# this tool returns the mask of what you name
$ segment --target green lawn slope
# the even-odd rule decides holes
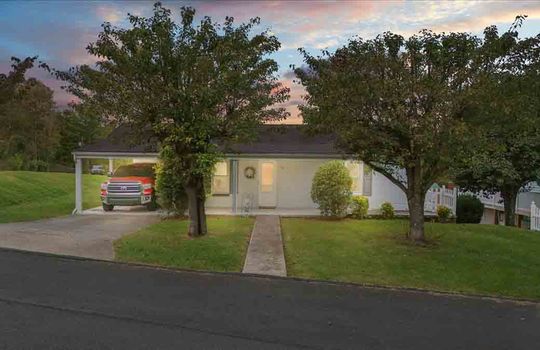
[[[70,214],[74,208],[75,188],[75,181],[74,174],[18,171],[0,171],[0,223],[34,220]],[[106,180],[106,176],[84,175],[83,179],[84,191],[84,199],[83,208],[95,207],[100,205],[100,183]]]

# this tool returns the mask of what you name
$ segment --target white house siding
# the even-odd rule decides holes
[[[320,166],[329,161],[328,159],[278,159],[265,159],[263,160],[276,162],[277,209],[316,209],[317,205],[311,200],[310,194],[313,177]],[[249,202],[252,209],[258,209],[259,179],[260,163],[263,159],[245,159],[238,159],[238,185],[237,206],[240,211]],[[371,210],[378,210],[383,202],[391,202],[396,210],[407,210],[408,208],[405,194],[394,184],[381,174],[374,172],[372,179],[372,195],[368,197]],[[207,208],[233,208],[232,194],[228,196],[210,196],[207,201]],[[257,173],[251,180],[245,177],[244,172],[247,167],[253,167]],[[360,164],[360,174],[362,174],[362,164]]]
[[[408,210],[408,206],[406,196],[402,190],[380,173],[374,172],[372,179],[372,195],[368,197],[369,199],[369,210],[380,209],[381,203],[389,202],[393,205],[395,210],[404,211]]]
[[[258,208],[259,175],[258,177],[259,167],[258,169],[259,159],[240,159],[238,162],[238,195],[237,204],[238,208],[242,208],[243,206],[248,205],[247,200],[251,201],[251,208]],[[245,173],[245,168],[252,167],[255,171],[255,175],[253,179],[246,178]]]
[[[209,195],[206,201],[206,207],[213,208],[232,208],[232,195]]]
[[[324,159],[279,159],[277,162],[277,187],[278,191],[277,195],[279,208],[291,208],[306,209],[317,208],[317,206],[311,199],[311,188],[313,177],[320,166],[329,161]]]

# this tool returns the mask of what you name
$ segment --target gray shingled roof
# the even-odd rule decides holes
[[[259,154],[264,155],[272,154],[281,155],[330,155],[335,156],[341,154],[334,146],[334,138],[330,135],[325,135],[309,136],[304,131],[304,127],[300,125],[265,125],[260,127],[257,140],[250,143],[242,143],[231,145],[226,148],[221,145],[221,149],[224,153],[231,154],[250,154],[255,155]],[[150,141],[143,144],[136,144],[133,142],[134,138],[131,134],[130,128],[126,126],[122,126],[117,128],[106,138],[84,146],[74,152],[77,153],[157,153],[158,147],[156,142]]]

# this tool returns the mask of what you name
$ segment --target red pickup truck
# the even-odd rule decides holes
[[[155,188],[155,180],[154,163],[134,163],[127,165],[123,165],[117,168],[109,180],[101,184],[101,200],[104,211],[112,211],[115,206],[127,206],[144,205],[148,210],[152,211],[157,209]]]

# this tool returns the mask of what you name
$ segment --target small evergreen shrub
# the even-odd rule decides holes
[[[436,210],[438,220],[441,222],[445,222],[450,218],[452,214],[452,210],[449,208],[445,206],[439,205]]]
[[[384,219],[390,219],[394,217],[395,215],[394,209],[393,205],[389,202],[383,202],[380,208],[381,213],[381,217]]]
[[[475,195],[466,194],[458,196],[456,206],[456,213],[457,219],[455,220],[459,223],[480,223],[484,210],[484,204]]]
[[[369,205],[369,201],[367,197],[357,195],[352,197],[351,206],[351,214],[353,218],[359,219],[363,219],[367,216],[368,212]]]
[[[314,203],[318,204],[320,210],[322,215],[339,217],[345,215],[351,201],[352,191],[351,193],[352,179],[348,170],[342,161],[331,161],[321,166],[315,174],[312,182],[311,197]]]

